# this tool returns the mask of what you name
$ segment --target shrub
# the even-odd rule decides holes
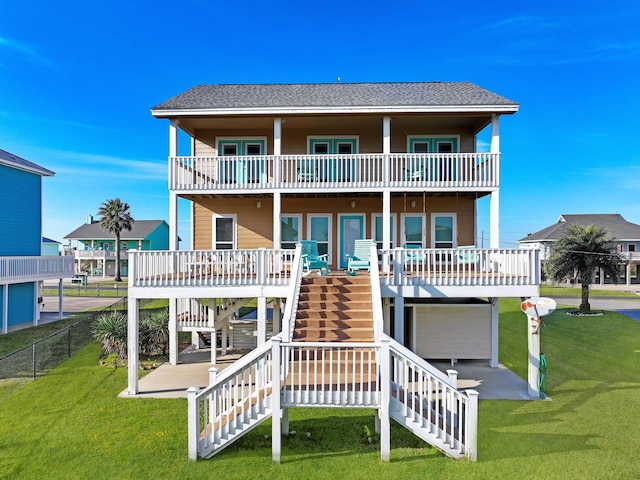
[[[92,329],[92,334],[95,339],[102,344],[104,355],[115,354],[122,359],[127,359],[127,316],[118,312],[109,312],[99,316],[94,323]]]
[[[168,330],[169,314],[168,309],[164,309],[155,311],[141,319],[140,326],[140,347],[142,354],[150,356],[159,354],[165,356],[167,355],[169,343],[169,328]]]

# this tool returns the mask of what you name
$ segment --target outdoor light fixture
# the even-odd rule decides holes
[[[259,208],[261,208],[262,205],[261,200],[258,200],[256,203],[256,207]]]
[[[410,206],[413,208],[415,208],[416,204],[416,201],[415,200],[411,200],[410,202]]]
[[[355,208],[356,204],[356,201],[354,200],[353,199],[350,203],[351,208]]]

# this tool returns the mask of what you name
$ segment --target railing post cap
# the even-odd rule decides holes
[[[466,394],[470,397],[476,397],[476,399],[479,395],[479,393],[477,390],[469,389],[464,391],[466,392]]]
[[[207,370],[212,373],[214,372],[216,373],[220,370],[216,367],[211,367]],[[192,388],[197,388],[195,387],[189,387]]]
[[[189,396],[194,396],[200,391],[199,387],[189,387],[186,391]]]

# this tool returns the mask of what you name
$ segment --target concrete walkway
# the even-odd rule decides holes
[[[139,393],[135,395],[129,395],[126,390],[118,395],[122,398],[187,398],[186,389],[193,386],[203,388],[208,385],[208,369],[212,366],[209,362],[210,358],[210,349],[194,350],[190,348],[179,355],[179,364],[174,366],[166,363],[155,369],[139,380]],[[473,389],[479,391],[479,399],[526,400],[536,400],[528,397],[528,383],[502,365],[496,368],[489,367],[487,362],[477,361],[459,361],[453,368],[449,362],[433,362],[435,366],[444,372],[448,369],[458,370],[458,384],[460,389]],[[220,372],[242,356],[241,353],[232,353],[225,356],[218,355],[218,362],[216,366]]]

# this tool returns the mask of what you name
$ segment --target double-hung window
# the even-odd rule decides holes
[[[296,245],[301,239],[302,216],[298,214],[284,214],[280,216],[281,238],[281,248],[286,249],[295,249]]]
[[[456,215],[452,213],[432,213],[431,223],[432,227],[431,235],[433,248],[453,248],[457,246],[456,235]]]
[[[237,216],[234,214],[217,214],[213,216],[213,221],[212,242],[214,250],[233,250],[237,248]]]

